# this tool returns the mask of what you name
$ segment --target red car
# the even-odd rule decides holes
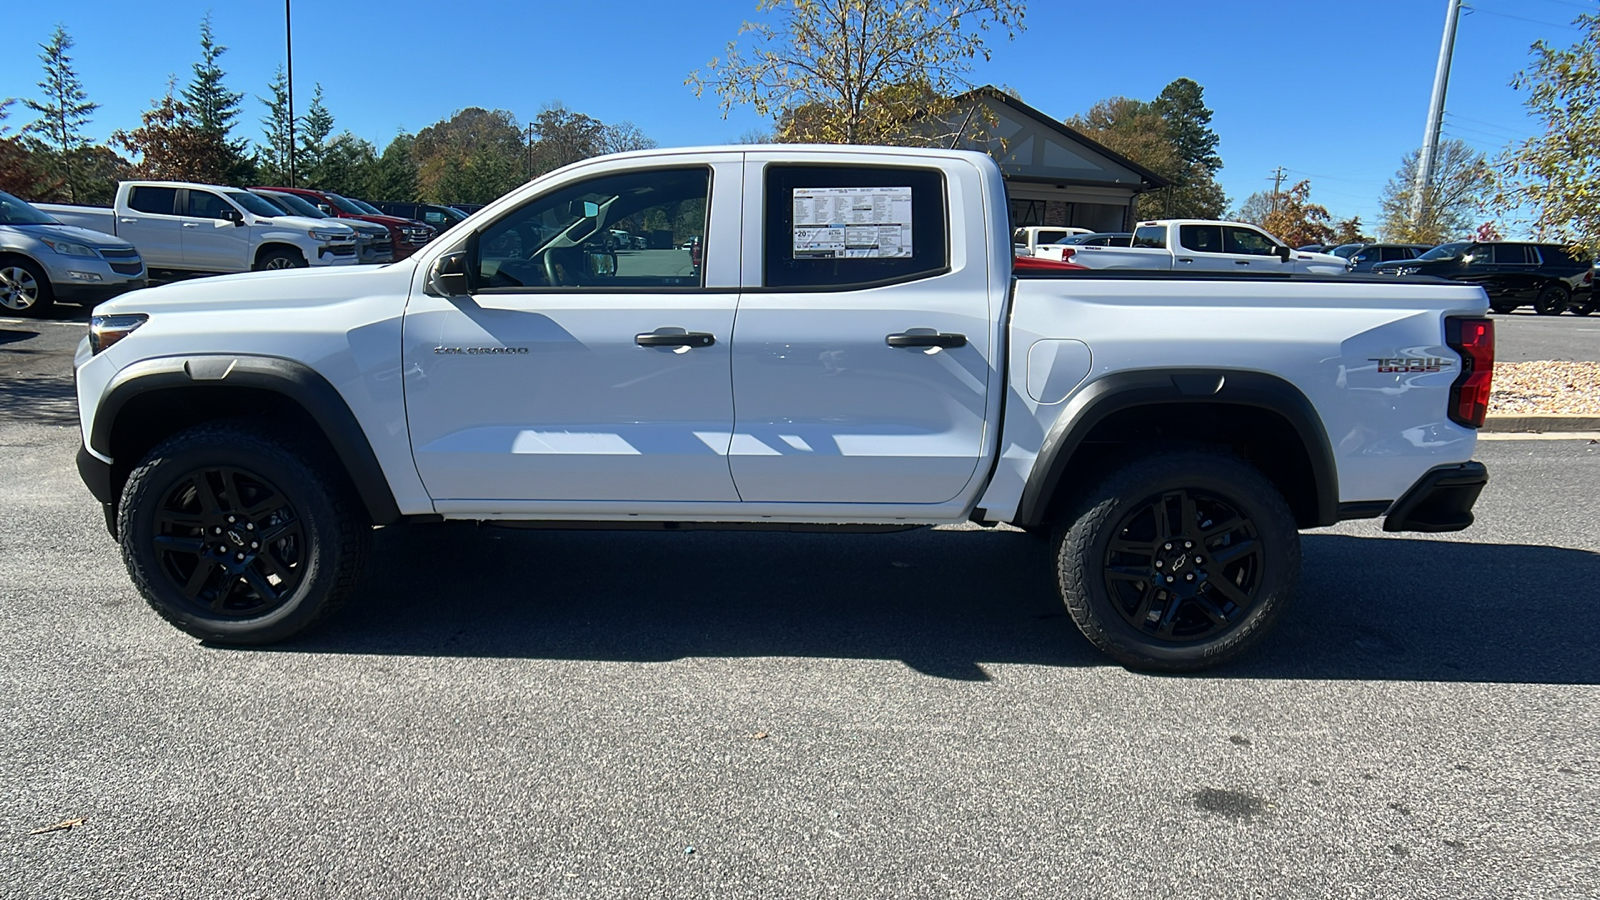
[[[436,235],[436,230],[422,222],[378,213],[364,209],[355,202],[332,192],[297,188],[261,186],[253,190],[272,191],[296,195],[315,205],[324,212],[337,218],[352,218],[383,225],[389,230],[393,244],[394,259],[398,261],[407,257],[424,245]]]

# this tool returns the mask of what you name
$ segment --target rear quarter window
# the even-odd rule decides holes
[[[853,289],[936,276],[949,270],[949,237],[944,176],[939,170],[926,168],[829,165],[773,165],[766,168],[763,255],[763,284],[771,289]]]

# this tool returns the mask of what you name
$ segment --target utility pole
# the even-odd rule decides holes
[[[1438,143],[1442,124],[1448,81],[1462,0],[1448,0],[1446,21],[1422,147],[1419,158],[1411,205],[1411,218],[1414,225],[1422,222],[1425,206],[1426,192],[1433,179]]]
[[[1271,196],[1271,207],[1270,212],[1274,214],[1279,211],[1279,205],[1281,197],[1281,185],[1285,178],[1286,173],[1283,167],[1280,166],[1275,169],[1273,178],[1274,186]]]
[[[289,132],[288,163],[290,187],[298,187],[296,172],[296,155],[295,122],[293,91],[292,41],[291,0],[285,0],[286,50],[287,65]]]

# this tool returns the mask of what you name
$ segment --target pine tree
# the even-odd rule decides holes
[[[89,102],[67,54],[75,44],[62,25],[57,25],[48,44],[41,44],[40,60],[44,63],[45,79],[37,84],[44,92],[44,101],[24,100],[25,105],[41,115],[24,131],[41,135],[58,154],[57,158],[70,202],[76,202],[78,191],[72,163],[75,153],[91,144],[82,131],[99,105]]]
[[[267,107],[268,115],[260,120],[267,141],[257,147],[257,168],[263,181],[274,185],[297,186],[290,183],[290,155],[293,149],[294,123],[291,119],[288,97],[288,84],[284,69],[281,65],[269,87],[271,99],[260,97],[256,98]]]
[[[209,13],[201,22],[200,37],[202,59],[193,65],[194,76],[190,84],[182,90],[183,102],[193,123],[200,133],[214,141],[223,152],[226,159],[222,178],[229,183],[242,183],[252,175],[254,168],[246,154],[247,140],[231,140],[230,133],[241,112],[243,93],[228,91],[223,83],[224,73],[216,61],[228,48],[215,42]]]
[[[300,144],[297,157],[297,168],[301,182],[314,185],[320,176],[319,171],[327,155],[329,138],[334,129],[334,119],[323,103],[323,91],[318,82],[314,88],[313,97],[307,113],[303,118],[299,136]]]

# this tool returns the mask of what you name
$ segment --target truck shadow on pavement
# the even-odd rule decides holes
[[[76,426],[79,422],[75,386],[73,379],[50,376],[17,375],[9,378],[0,387],[0,421],[24,422],[29,424],[53,426]]]
[[[1111,665],[1076,630],[1057,600],[1045,544],[1019,533],[922,531],[883,535],[519,531],[452,523],[378,531],[370,567],[348,609],[320,630],[274,648],[281,651],[650,662],[692,657],[798,657],[896,659],[927,675],[957,680],[988,681],[985,663],[1067,666]],[[1214,677],[1400,680],[1600,684],[1600,654],[1592,645],[1600,620],[1592,586],[1600,582],[1600,554],[1571,549],[1312,533],[1304,536],[1305,570],[1300,595],[1265,641],[1246,658],[1206,674]]]

